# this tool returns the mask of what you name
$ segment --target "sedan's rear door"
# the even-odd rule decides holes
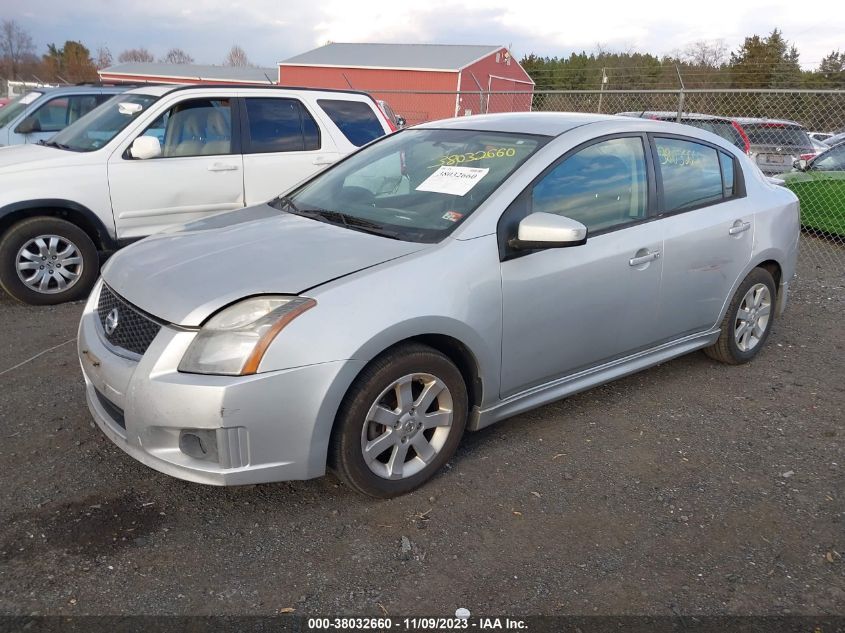
[[[730,297],[732,289],[751,259],[754,236],[754,208],[744,193],[744,182],[739,164],[730,153],[699,140],[669,135],[652,137],[652,144],[657,168],[660,217],[653,223],[661,229],[664,245],[663,279],[659,318],[664,341],[703,331],[716,326],[723,306]]]

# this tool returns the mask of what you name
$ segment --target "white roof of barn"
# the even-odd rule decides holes
[[[159,77],[169,79],[184,79],[223,82],[246,82],[266,84],[275,82],[278,72],[277,68],[242,67],[190,64],[177,64],[150,62],[128,62],[111,66],[99,71],[100,76],[107,75],[119,75],[145,77]]]
[[[307,66],[417,70],[458,71],[506,47],[501,46],[481,45],[402,44],[366,43],[331,43],[279,62],[283,66]]]

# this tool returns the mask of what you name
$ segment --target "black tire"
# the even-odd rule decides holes
[[[721,332],[715,344],[704,349],[705,354],[717,361],[733,365],[745,363],[754,358],[761,350],[770,334],[775,317],[777,293],[775,283],[771,275],[767,270],[760,268],[754,268],[739,286],[730,304],[720,327]],[[739,315],[740,308],[747,293],[757,284],[762,284],[768,290],[769,304],[768,319],[760,336],[756,337],[756,342],[746,350],[741,349],[736,339],[736,331],[741,322]]]
[[[57,218],[40,216],[23,220],[11,226],[0,240],[0,285],[10,296],[21,302],[34,305],[51,305],[81,299],[87,297],[98,276],[99,270],[98,252],[93,242],[83,230],[70,222]],[[78,276],[68,281],[62,274],[61,255],[56,262],[50,255],[44,261],[51,273],[45,292],[34,289],[26,284],[19,274],[17,267],[18,256],[24,246],[40,236],[56,236],[66,242],[59,242],[59,248],[71,243],[79,254],[82,262],[65,264],[65,270],[76,272]],[[65,290],[60,289],[57,282],[60,278],[68,285]],[[37,250],[36,246],[32,246],[30,252]]]
[[[422,344],[409,344],[393,348],[371,362],[356,379],[343,400],[336,419],[329,450],[329,466],[345,484],[357,492],[377,498],[390,498],[404,494],[418,487],[432,477],[453,456],[465,429],[468,412],[468,399],[466,386],[460,371],[450,359],[434,349]],[[395,397],[397,411],[401,408],[398,392],[390,390],[391,386],[402,378],[413,374],[433,377],[445,384],[444,400],[451,399],[452,425],[426,430],[422,426],[409,437],[404,436],[405,426],[395,432],[396,438],[407,438],[408,461],[402,464],[410,470],[407,476],[397,479],[390,479],[376,473],[368,464],[364,457],[364,434],[375,432],[375,437],[395,433],[387,427],[366,419],[370,410],[378,402],[386,402],[379,397],[385,393],[385,399]],[[432,445],[440,442],[440,447],[428,463],[423,466],[423,455],[416,452],[415,442],[420,441],[420,434]],[[381,456],[381,466],[373,461],[374,467],[389,469],[389,452],[392,456],[396,449],[391,443]],[[412,384],[413,399],[420,403],[419,394],[425,383],[421,380]],[[439,396],[426,411],[446,411]],[[410,427],[416,418],[409,418]],[[412,415],[419,415],[413,408]],[[412,470],[422,467],[417,473]]]

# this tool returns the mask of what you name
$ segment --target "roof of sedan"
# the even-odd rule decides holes
[[[599,122],[609,122],[639,124],[652,121],[640,119],[628,119],[612,115],[546,112],[523,112],[480,115],[453,118],[426,123],[415,127],[417,129],[435,128],[442,129],[457,129],[532,134],[548,136],[557,136],[582,125]]]

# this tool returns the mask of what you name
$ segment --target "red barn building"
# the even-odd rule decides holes
[[[534,82],[504,46],[411,44],[332,43],[296,56],[279,63],[278,84],[288,86],[362,90],[388,102],[396,113],[404,117],[409,124],[436,119],[491,112],[530,111]],[[515,95],[488,94],[501,91],[523,92]]]

